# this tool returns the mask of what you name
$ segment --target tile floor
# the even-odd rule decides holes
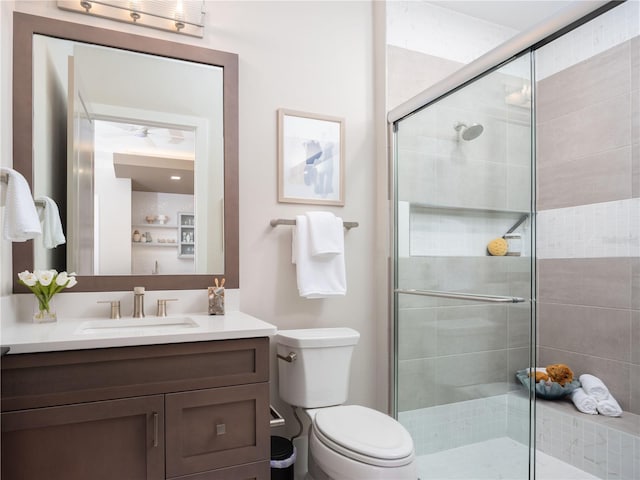
[[[507,437],[502,437],[417,457],[420,480],[527,480],[528,459],[527,447]],[[599,480],[598,478],[546,454],[538,451],[536,455],[536,480]]]

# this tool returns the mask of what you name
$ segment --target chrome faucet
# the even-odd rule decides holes
[[[144,310],[144,299],[145,287],[134,287],[134,299],[133,318],[141,318],[145,317]]]

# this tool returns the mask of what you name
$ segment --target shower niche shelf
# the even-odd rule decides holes
[[[490,209],[484,208],[421,204],[413,203],[399,213],[399,243],[409,257],[488,257],[487,245],[492,241],[501,237],[507,240],[509,252],[505,255],[515,257],[528,256],[530,237],[530,225],[531,213],[526,211]]]

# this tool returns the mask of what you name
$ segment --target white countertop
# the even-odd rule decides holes
[[[239,311],[228,311],[224,316],[212,316],[205,314],[182,314],[165,317],[148,316],[143,319],[124,318],[119,320],[110,320],[102,318],[89,318],[69,319],[47,324],[15,323],[1,326],[1,345],[10,347],[10,354],[116,347],[233,339],[272,336],[278,331],[275,326]],[[162,323],[176,323],[175,327]],[[131,326],[132,322],[137,322],[138,326]]]

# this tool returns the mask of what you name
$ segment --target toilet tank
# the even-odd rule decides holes
[[[347,400],[352,352],[359,339],[359,332],[349,328],[315,328],[311,329],[283,330],[276,333],[275,340],[278,355],[285,357],[291,353],[295,354],[295,361],[289,362],[278,358],[279,390],[281,399],[291,405],[306,408],[315,408],[343,404]]]

